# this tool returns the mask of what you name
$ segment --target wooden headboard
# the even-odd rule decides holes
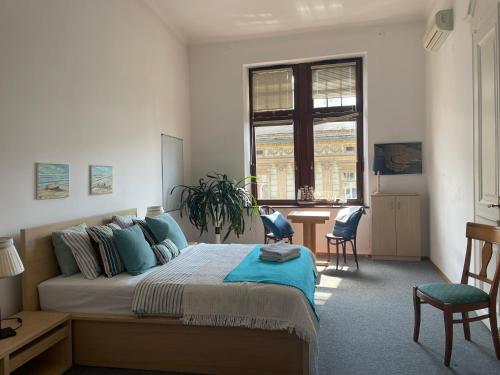
[[[25,269],[22,275],[22,296],[23,310],[40,310],[38,291],[38,285],[45,280],[58,276],[60,272],[54,253],[51,237],[53,232],[83,223],[90,225],[102,225],[110,222],[113,215],[137,215],[137,209],[129,209],[92,217],[77,219],[54,224],[21,230],[21,256]]]

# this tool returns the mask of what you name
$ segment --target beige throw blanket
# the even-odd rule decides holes
[[[179,314],[183,323],[194,325],[243,327],[256,329],[277,330],[287,330],[309,343],[311,368],[312,373],[316,373],[317,337],[319,325],[307,299],[299,289],[282,285],[258,283],[223,283],[224,278],[251,252],[255,245],[229,244],[199,244],[147,276],[137,286],[134,296],[133,311],[140,314]]]

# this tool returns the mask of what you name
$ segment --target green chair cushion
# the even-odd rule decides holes
[[[435,283],[431,284],[425,284],[418,286],[418,290],[433,299],[441,302],[454,305],[469,304],[484,302],[489,300],[489,295],[481,289],[465,284],[456,284]]]

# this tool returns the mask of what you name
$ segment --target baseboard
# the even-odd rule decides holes
[[[429,260],[430,263],[439,275],[444,281],[451,284],[452,282],[436,264],[430,259]]]

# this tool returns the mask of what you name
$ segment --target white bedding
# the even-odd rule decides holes
[[[80,273],[67,277],[59,276],[42,282],[38,287],[41,310],[87,313],[106,313],[115,314],[134,315],[131,310],[133,297],[136,284],[151,271],[145,273],[137,276],[132,276],[126,273],[119,274],[112,278],[108,278],[102,275],[94,280],[88,280]]]

